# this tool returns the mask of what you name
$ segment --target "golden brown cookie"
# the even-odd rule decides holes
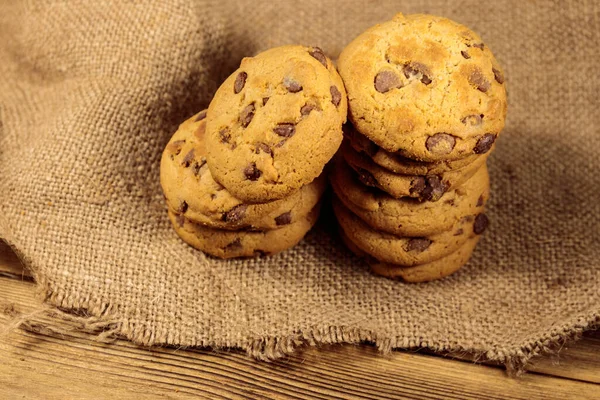
[[[187,243],[193,247],[215,257],[224,258],[251,257],[274,254],[295,246],[315,224],[318,218],[320,207],[320,203],[306,215],[279,229],[262,231],[250,231],[246,230],[234,231],[214,229],[193,222],[183,216],[169,210],[169,218],[177,234]]]
[[[165,148],[161,161],[161,183],[168,207],[173,211],[184,214],[187,219],[215,228],[234,230],[242,228],[265,229],[275,229],[294,222],[298,218],[304,218],[317,203],[326,187],[326,178],[322,176],[283,199],[260,204],[248,204],[236,198],[221,185],[214,181],[205,159],[206,150],[204,142],[206,119],[206,109],[182,123]]]
[[[338,149],[342,138],[341,126],[345,122],[347,113],[347,99],[343,83],[331,61],[317,48],[298,46],[284,46],[268,50],[253,57],[243,59],[241,65],[218,89],[209,107],[206,130],[207,162],[214,179],[225,187],[237,198],[243,201],[257,203],[281,199],[314,180]]]
[[[460,169],[468,165],[484,155],[471,155],[461,159],[455,160],[448,160],[429,162],[414,160],[403,156],[399,153],[391,153],[382,148],[357,131],[357,130],[348,123],[344,125],[344,135],[355,150],[369,156],[376,164],[397,174],[410,175],[431,175],[444,173],[448,171]]]
[[[428,15],[397,15],[390,21],[374,26],[357,37],[342,51],[338,61],[338,68],[346,86],[349,100],[349,118],[360,132],[389,152],[403,151],[404,156],[423,161],[455,160],[474,154],[487,153],[504,126],[507,106],[503,72],[490,50],[477,35],[466,27],[445,18]]]
[[[331,184],[338,199],[351,211],[368,224],[371,228],[401,236],[425,236],[450,230],[463,218],[470,215],[476,215],[484,211],[484,206],[489,197],[489,175],[485,165],[461,186],[444,194],[439,202],[420,202],[415,199],[407,198],[397,199],[378,189],[370,189],[361,184],[353,170],[338,155],[335,159],[330,176]]]
[[[345,207],[338,199],[334,198],[333,207],[340,226],[349,239],[363,251],[382,262],[405,266],[413,266],[428,263],[448,255],[460,248],[468,239],[483,233],[488,225],[488,219],[485,214],[471,215],[462,219],[452,230],[422,237],[402,237],[379,231],[373,229]]]
[[[468,262],[481,236],[476,236],[467,240],[460,248],[453,253],[432,262],[411,267],[404,267],[388,263],[384,263],[375,259],[364,252],[350,240],[347,236],[342,233],[342,238],[347,247],[358,256],[365,258],[370,267],[371,271],[375,274],[394,279],[400,279],[410,283],[419,283],[431,281],[446,277],[457,271]]]
[[[445,192],[461,185],[476,173],[485,163],[489,154],[484,155],[461,169],[447,171],[441,174],[424,176],[404,175],[394,173],[374,163],[371,158],[354,150],[346,139],[342,145],[341,151],[346,161],[357,173],[362,182],[366,185],[380,188],[395,198],[410,197],[428,201],[438,201]]]

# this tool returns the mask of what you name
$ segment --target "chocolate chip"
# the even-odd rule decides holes
[[[231,139],[231,135],[228,128],[224,128],[219,131],[219,136],[221,143],[229,143],[230,139]]]
[[[237,94],[244,88],[246,81],[247,77],[247,73],[245,72],[240,72],[237,76],[234,83],[234,93]]]
[[[265,153],[270,155],[271,157],[273,156],[273,152],[270,146],[265,143],[260,142],[255,145],[255,154],[260,154],[261,151]]]
[[[236,239],[224,247],[225,252],[229,251],[233,251],[241,249],[242,245],[241,240],[241,238],[238,238]]]
[[[201,162],[195,161],[193,164],[192,169],[193,167],[193,172],[195,176],[198,176],[202,168],[206,163],[206,158],[204,157],[199,161]]]
[[[275,222],[277,226],[286,225],[290,224],[292,220],[291,211],[288,211],[275,218]]]
[[[253,256],[256,257],[262,257],[270,255],[270,253],[262,250],[254,250]]]
[[[254,103],[252,103],[244,108],[241,113],[239,117],[240,124],[245,128],[249,125],[253,118],[254,117],[255,109]]]
[[[340,92],[336,86],[332,85],[330,88],[330,93],[332,97],[332,102],[336,107],[339,106],[342,97]]]
[[[453,236],[459,236],[463,234],[464,232],[465,231],[461,228],[459,229],[455,232]]]
[[[491,148],[495,141],[496,137],[496,135],[489,133],[488,133],[484,135],[477,141],[476,145],[473,150],[475,154],[484,154],[488,152]]]
[[[484,43],[474,43],[476,44],[472,44],[472,47],[478,48],[482,50],[483,50],[485,46]]]
[[[424,177],[419,176],[412,180],[410,187],[409,192],[412,195],[417,194],[421,194],[426,187],[426,181]]]
[[[305,105],[300,108],[301,115],[305,116],[309,114],[310,114],[311,111],[315,109],[315,106],[310,104],[305,104]]]
[[[288,91],[288,92],[295,93],[299,92],[304,89],[303,88],[301,84],[288,77],[285,77],[283,81],[284,86],[285,86]]]
[[[291,123],[279,123],[273,130],[273,132],[280,136],[288,138],[294,135],[295,131],[295,124]]]
[[[207,112],[207,110],[204,110],[199,113],[194,121],[194,122],[198,122],[206,118]]]
[[[406,251],[409,252],[415,252],[420,253],[424,251],[431,245],[432,241],[426,238],[412,238],[407,242],[406,247]]]
[[[475,217],[475,220],[473,224],[473,232],[478,235],[482,234],[485,231],[489,224],[489,220],[488,218],[485,214],[481,213]]]
[[[409,79],[415,77],[419,74],[421,74],[421,82],[426,85],[428,85],[433,81],[430,79],[431,73],[429,69],[426,65],[416,62],[412,62],[405,65],[403,71],[406,78]]]
[[[171,150],[174,154],[175,155],[179,155],[181,151],[182,147],[185,143],[187,141],[183,140],[178,140],[173,142],[172,142],[168,145],[170,152]]]
[[[483,195],[479,195],[481,196],[479,197],[476,205],[478,207],[480,207],[484,205],[484,199]]]
[[[397,88],[402,88],[402,83],[399,78],[394,72],[390,71],[381,71],[375,76],[374,81],[374,86],[377,91],[381,93],[385,93],[392,89]]]
[[[263,96],[262,101],[263,106],[266,105],[269,99],[269,97],[264,97]]]
[[[262,172],[258,169],[257,169],[256,165],[253,161],[243,171],[245,176],[248,180],[255,181],[262,175]]]
[[[175,218],[177,223],[179,227],[183,227],[185,223],[185,217],[181,214],[177,214]]]
[[[368,171],[364,169],[360,168],[357,168],[358,178],[362,183],[368,186],[375,187],[376,187],[378,183],[374,176]]]
[[[471,114],[473,115],[468,115],[461,119],[461,122],[466,125],[474,126],[478,126],[482,124],[483,120],[484,114]]]
[[[437,133],[429,137],[426,141],[426,147],[429,152],[440,155],[450,153],[454,149],[456,142],[455,137],[449,134],[445,133]]]
[[[204,137],[206,129],[206,124],[200,124],[194,132],[195,133],[193,133],[195,137],[202,141],[204,140]]]
[[[225,222],[232,223],[236,223],[242,220],[244,217],[248,206],[245,204],[239,204],[227,212],[223,213],[222,216],[221,220]]]
[[[280,148],[286,143],[287,139],[284,139],[282,140],[275,145],[276,148]]]
[[[178,213],[182,213],[182,214],[186,212],[188,208],[188,205],[186,201],[182,201],[180,205],[178,210],[177,211]]]
[[[461,54],[465,59],[469,59],[471,58],[468,52],[463,50],[462,52],[461,50]]]
[[[495,68],[492,68],[493,73],[496,81],[501,84],[503,84],[505,81],[503,73],[499,70]]]
[[[426,179],[426,183],[425,187],[421,192],[421,196],[424,200],[431,201],[438,201],[446,191],[447,187],[439,176],[427,176]]]
[[[476,89],[484,93],[488,91],[491,85],[489,81],[484,77],[482,73],[479,69],[475,69],[469,74],[468,79],[469,83],[476,87]]]
[[[310,55],[316,59],[323,65],[327,68],[327,59],[323,51],[318,47],[314,47],[309,53]]]
[[[404,66],[403,71],[406,78],[409,79],[417,75],[418,75],[418,71],[415,69],[409,64],[408,64]]]
[[[191,163],[194,159],[195,154],[195,150],[193,149],[191,149],[184,157],[182,161],[181,165],[186,168],[189,167]]]

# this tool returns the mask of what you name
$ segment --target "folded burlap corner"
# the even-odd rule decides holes
[[[293,2],[176,1],[150,6],[113,1],[83,2],[37,2],[29,7],[19,2],[5,2],[0,7],[0,237],[12,245],[33,272],[50,306],[77,311],[83,328],[103,329],[144,345],[239,347],[260,358],[278,358],[302,345],[370,341],[383,350],[414,347],[468,351],[519,369],[533,356],[598,325],[600,312],[600,202],[595,200],[600,188],[600,100],[598,17],[600,5],[521,1],[463,2],[459,9],[444,1],[391,2],[367,3],[357,0],[342,2],[307,0],[299,12]],[[334,58],[352,38],[371,25],[398,13],[428,12],[453,18],[479,32],[507,72],[510,105],[508,123],[490,160],[492,195],[488,214],[493,222],[469,264],[455,275],[440,281],[413,286],[369,275],[365,265],[346,251],[335,233],[334,221],[326,219],[298,246],[275,257],[241,261],[220,261],[205,257],[179,240],[169,225],[159,184],[159,154],[180,121],[206,106],[221,80],[238,64],[241,57],[272,46],[290,43],[319,45]]]

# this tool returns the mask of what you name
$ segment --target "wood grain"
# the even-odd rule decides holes
[[[45,332],[36,333],[18,330],[0,340],[0,398],[41,398],[45,399],[84,398],[185,398],[189,397],[230,398],[310,398],[318,399],[349,398],[479,399],[484,398],[536,399],[565,398],[593,399],[600,393],[600,385],[588,382],[597,382],[600,375],[600,336],[591,335],[561,351],[561,355],[537,359],[533,371],[517,379],[507,377],[503,369],[414,352],[396,352],[384,357],[371,346],[338,345],[306,350],[285,360],[272,363],[257,362],[238,351],[222,352],[165,348],[142,348],[124,340],[108,344],[98,343],[93,335],[73,331],[58,335]],[[0,278],[0,324],[5,325],[11,317],[1,314],[2,310],[14,310],[25,313],[37,309],[41,304],[34,294],[35,284],[22,278],[14,266],[7,268],[4,256],[0,261],[0,270],[8,274]]]
[[[6,243],[0,241],[0,276],[13,277],[17,278],[20,277],[24,280],[32,280],[31,274],[24,267],[16,255]]]

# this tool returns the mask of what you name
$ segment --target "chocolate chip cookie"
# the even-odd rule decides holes
[[[344,135],[354,149],[369,156],[376,164],[395,173],[406,175],[427,175],[442,174],[448,171],[460,169],[475,161],[479,157],[485,156],[475,154],[456,160],[447,160],[431,162],[427,162],[415,160],[402,156],[399,152],[393,153],[387,151],[379,146],[357,131],[357,130],[348,123],[344,125]]]
[[[260,204],[248,204],[235,197],[221,185],[215,182],[206,164],[205,132],[206,122],[206,109],[182,123],[167,145],[162,155],[160,175],[161,183],[168,207],[175,212],[183,214],[189,220],[215,228],[234,230],[242,228],[263,229],[275,229],[294,222],[298,218],[304,218],[317,203],[326,187],[326,178],[322,176],[283,199]]]
[[[478,35],[466,27],[445,18],[427,15],[404,15],[398,14],[392,20],[372,27],[353,40],[342,52],[338,61],[338,67],[345,84],[349,99],[349,118],[359,131],[388,152],[400,152],[403,156],[423,161],[456,160],[470,155],[488,153],[504,126],[507,106],[504,74],[489,48]]]
[[[428,201],[438,201],[445,192],[459,186],[471,177],[485,164],[488,154],[478,158],[474,161],[461,169],[448,171],[442,174],[424,176],[406,175],[396,174],[374,163],[371,158],[354,150],[348,141],[344,141],[341,151],[346,161],[358,174],[360,180],[366,185],[380,188],[395,198],[410,197]]]
[[[363,251],[382,262],[405,266],[413,266],[428,263],[449,255],[461,247],[468,239],[483,233],[488,225],[488,219],[485,214],[470,215],[462,219],[452,230],[421,237],[402,237],[373,229],[345,207],[339,200],[334,198],[333,208],[341,228],[351,241]]]
[[[346,235],[342,233],[342,238],[347,247],[358,256],[364,258],[369,265],[372,272],[375,274],[394,279],[400,279],[410,283],[418,283],[431,281],[443,278],[457,271],[468,262],[481,236],[476,236],[467,240],[458,250],[451,254],[431,262],[411,267],[404,267],[393,264],[381,262],[370,256],[353,243]]]
[[[484,206],[489,197],[489,177],[486,164],[482,166],[465,184],[444,194],[438,202],[420,202],[415,199],[407,198],[397,199],[377,189],[370,189],[361,184],[355,172],[347,166],[341,157],[337,156],[330,175],[330,180],[336,196],[347,208],[359,217],[373,229],[401,236],[425,236],[450,230],[455,226],[460,223],[461,219],[470,215],[476,215],[484,211]]]
[[[187,219],[184,215],[169,211],[169,218],[177,234],[187,243],[193,247],[215,257],[224,258],[251,257],[275,254],[292,247],[299,242],[317,221],[319,212],[320,203],[312,211],[293,222],[279,229],[262,231],[249,231],[245,230],[233,231],[210,228]]]
[[[342,124],[346,121],[347,101],[343,83],[334,66],[318,47],[284,46],[268,50],[253,57],[243,59],[241,65],[218,89],[209,107],[206,128],[207,163],[214,179],[226,188],[235,197],[245,202],[259,203],[281,199],[314,180],[337,150],[342,140]]]

